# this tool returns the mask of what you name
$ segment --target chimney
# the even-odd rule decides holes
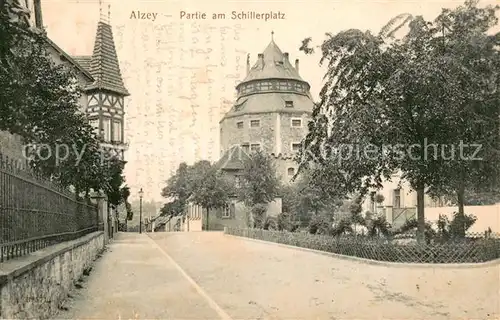
[[[247,74],[248,76],[250,69],[250,54],[247,54],[246,68]]]
[[[41,4],[41,0],[34,0],[34,4],[35,22],[35,26],[40,29],[43,29],[42,12]]]
[[[295,62],[295,68],[298,73],[299,71],[299,59],[296,59]]]
[[[286,52],[284,53],[283,54],[284,58],[287,62],[289,59],[289,54],[290,53]]]

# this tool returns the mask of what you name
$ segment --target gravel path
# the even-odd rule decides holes
[[[161,251],[152,245],[152,241],[144,234],[140,235],[136,233],[119,233],[108,248],[101,258],[97,260],[89,276],[84,278],[81,289],[75,289],[65,306],[68,310],[62,311],[53,318],[58,319],[176,319],[204,319],[211,320],[220,318],[214,310],[174,265],[162,255]]]
[[[291,249],[211,232],[195,233],[157,233],[150,235],[162,249],[226,312],[234,319],[437,319],[499,319],[500,287],[500,265],[471,269],[385,267],[338,259],[309,252]],[[158,281],[164,280],[158,276]]]

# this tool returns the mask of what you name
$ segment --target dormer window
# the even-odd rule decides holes
[[[294,104],[293,105],[293,101],[285,101],[285,107],[289,108],[293,108]]]
[[[258,120],[251,120],[250,123],[250,127],[254,128],[259,127],[260,127],[260,120],[256,119]]]

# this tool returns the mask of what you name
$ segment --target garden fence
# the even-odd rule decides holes
[[[24,255],[56,243],[75,239],[89,233],[102,229],[102,222],[99,216],[97,207],[88,200],[82,201],[77,201],[75,195],[67,189],[62,188],[52,182],[34,175],[30,169],[27,160],[19,160],[0,154],[0,262]]]
[[[444,243],[419,244],[414,241],[404,243],[403,239],[377,238],[365,236],[346,235],[338,236],[320,235],[298,232],[276,231],[257,229],[226,228],[226,233],[230,235],[245,237],[278,243],[328,252],[343,255],[388,262],[411,263],[476,263],[489,261],[500,258],[500,239],[495,235],[486,236],[481,234],[470,235],[464,239],[456,240],[450,240]]]

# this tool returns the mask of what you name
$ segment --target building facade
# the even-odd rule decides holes
[[[120,160],[125,161],[124,151],[128,148],[124,138],[125,97],[130,95],[128,91],[125,87],[121,73],[113,37],[112,28],[109,23],[101,20],[98,23],[93,52],[92,56],[77,56],[73,57],[77,63],[90,73],[95,80],[85,84],[84,88],[87,99],[85,102],[86,113],[90,123],[103,140],[102,147],[107,150],[114,153]]]
[[[250,57],[247,58],[247,74],[243,81],[236,86],[237,99],[233,106],[220,121],[220,134],[221,158],[228,152],[233,152],[232,147],[237,146],[241,147],[243,151],[248,153],[258,149],[275,157],[278,174],[283,182],[289,182],[297,169],[297,165],[293,160],[294,154],[300,150],[302,141],[308,130],[307,125],[311,117],[314,104],[310,92],[310,85],[299,75],[299,59],[295,60],[294,66],[291,64],[289,54],[281,51],[273,38],[263,52],[258,54],[258,58],[254,65],[250,68]]]
[[[260,150],[274,158],[278,177],[284,183],[289,183],[296,172],[298,164],[293,160],[296,153],[300,150],[302,140],[307,134],[307,125],[311,117],[314,105],[310,92],[310,85],[299,75],[299,62],[298,58],[292,66],[288,52],[283,52],[272,39],[251,68],[249,55],[247,59],[247,75],[236,87],[237,99],[231,108],[220,121],[220,143],[221,147],[220,158],[217,163],[218,169],[236,178],[242,172],[245,160],[249,158],[252,152]],[[225,227],[248,227],[251,222],[251,210],[234,197],[225,208],[213,209],[208,212],[204,209],[192,204],[188,205],[186,209],[187,220],[182,224],[182,230],[190,231],[213,230],[221,230]],[[281,213],[282,203],[280,198],[277,198],[267,206],[267,216],[276,216]]]
[[[83,91],[79,103],[79,111],[87,115],[89,122],[102,138],[101,146],[124,162],[124,152],[127,146],[124,140],[124,98],[129,94],[123,83],[113,38],[111,26],[101,18],[97,28],[93,53],[91,56],[82,56],[72,57],[55,43],[47,36],[47,49],[53,62],[57,65],[63,64],[72,69],[79,84]],[[10,0],[16,10],[25,12],[24,18],[31,28],[44,30],[41,0]],[[22,163],[26,162],[22,150],[23,141],[21,137],[5,132],[0,132],[0,153],[8,155]],[[117,222],[114,215],[109,215],[105,212],[109,220],[109,224],[117,228]]]

